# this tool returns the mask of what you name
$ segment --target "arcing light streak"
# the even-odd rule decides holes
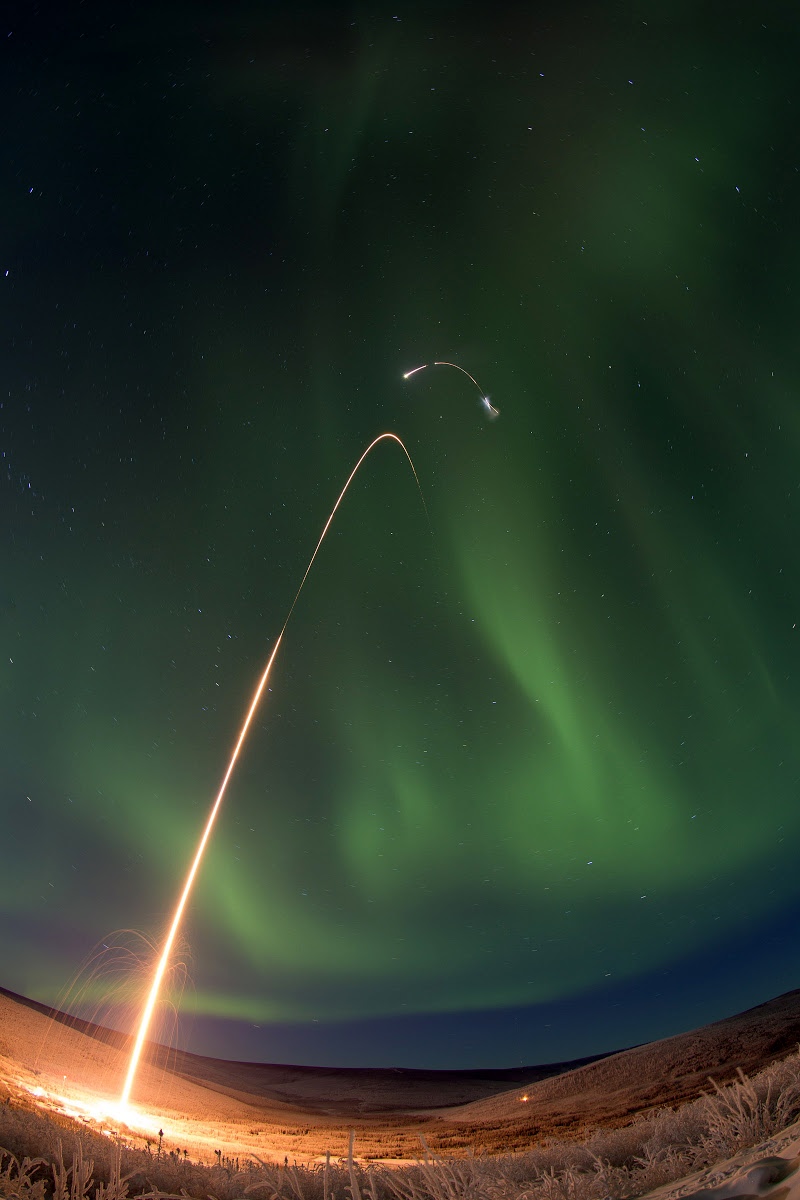
[[[377,444],[385,440],[392,440],[400,446],[409,461],[427,516],[427,510],[416,470],[407,449],[401,439],[393,433],[385,432],[374,439],[362,454],[353,468],[328,517],[255,691],[237,740],[216,798],[213,804],[182,890],[167,934],[142,1013],[119,1104],[121,1109],[126,1110],[144,1045],[174,944],[191,890],[231,776],[269,676],[287,626],[313,564],[335,515],[352,481],[363,462]]]
[[[423,364],[403,374],[403,378],[407,380],[417,373],[426,369],[430,366],[441,366],[450,367],[459,371],[466,376],[474,384],[480,395],[481,403],[490,419],[496,419],[499,415],[499,409],[492,405],[488,396],[483,391],[475,378],[465,369],[454,363],[443,361],[436,361],[431,364]]]

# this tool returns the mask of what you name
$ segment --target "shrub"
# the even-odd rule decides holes
[[[184,1200],[194,1197],[215,1200],[400,1200],[626,1200],[703,1168],[707,1169],[739,1151],[776,1136],[800,1116],[800,1054],[794,1054],[749,1078],[740,1071],[738,1080],[722,1088],[711,1080],[713,1091],[676,1109],[660,1109],[619,1128],[598,1130],[582,1144],[555,1140],[515,1156],[444,1158],[432,1154],[422,1138],[423,1155],[418,1164],[392,1170],[377,1164],[364,1168],[355,1162],[353,1132],[346,1161],[312,1168],[272,1166],[261,1162],[222,1158],[211,1167],[192,1162],[179,1154],[158,1156],[111,1141],[87,1129],[26,1109],[0,1105],[0,1175],[0,1196],[10,1200]]]

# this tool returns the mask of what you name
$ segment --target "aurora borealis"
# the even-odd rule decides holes
[[[18,9],[2,37],[4,130],[0,456],[3,465],[1,986],[53,1004],[83,958],[119,928],[161,935],[248,703],[331,506],[361,451],[383,429],[397,432],[415,460],[426,508],[401,450],[387,443],[371,455],[343,504],[295,611],[196,887],[185,929],[192,960],[179,1037],[196,1052],[314,1064],[467,1067],[551,1061],[629,1045],[717,1019],[799,985],[800,531],[800,164],[796,145],[798,17],[785,8],[690,5],[410,6],[167,3],[157,6]],[[490,423],[472,386],[454,371],[402,374],[437,358],[469,369],[502,413]]]

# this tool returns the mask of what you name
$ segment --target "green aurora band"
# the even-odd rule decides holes
[[[705,1020],[796,986],[800,891],[794,853],[800,831],[800,559],[797,169],[784,114],[800,101],[795,60],[779,30],[698,27],[689,49],[682,17],[606,28],[600,16],[514,30],[361,15],[341,54],[312,47],[313,76],[303,75],[297,29],[281,51],[251,37],[253,69],[177,26],[149,34],[179,48],[186,87],[171,89],[168,66],[127,31],[114,71],[99,50],[74,78],[92,124],[73,127],[59,99],[71,73],[56,65],[13,141],[25,195],[10,207],[18,252],[8,275],[8,395],[0,412],[10,531],[2,583],[5,866],[0,934],[4,986],[53,1002],[82,957],[114,929],[134,926],[158,941],[246,705],[343,473],[376,431],[393,428],[410,448],[430,512],[432,535],[405,465],[387,454],[364,465],[302,596],[197,883],[185,930],[192,956],[185,1012],[251,1023],[337,1022],[530,1007],[607,997],[652,977],[706,998]],[[444,370],[401,381],[404,369],[449,357],[478,377],[503,415],[487,423],[468,381]],[[175,106],[174,138],[151,91]],[[129,137],[129,158],[117,162],[118,127]],[[94,163],[107,164],[108,190],[95,185]],[[54,174],[74,201],[55,203]],[[6,85],[25,92],[22,64]],[[717,991],[717,958],[731,968]]]

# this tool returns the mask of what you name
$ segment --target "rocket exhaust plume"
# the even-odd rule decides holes
[[[407,380],[418,373],[432,366],[449,367],[459,371],[469,379],[478,391],[482,407],[490,420],[496,419],[500,414],[500,410],[491,404],[489,396],[485,394],[475,378],[467,371],[455,363],[444,361],[436,361],[431,364],[425,363],[404,373],[402,379]]]
[[[212,806],[176,906],[141,1014],[137,1033],[118,1107],[124,1111],[128,1106],[139,1063],[175,941],[192,888],[229,782],[270,674],[288,624],[315,560],[336,513],[355,476],[365,459],[379,443],[390,439],[399,445],[409,462],[427,515],[427,510],[414,464],[402,440],[392,432],[381,433],[370,443],[356,463],[330,512],[257,686],[240,730],[217,795]]]

